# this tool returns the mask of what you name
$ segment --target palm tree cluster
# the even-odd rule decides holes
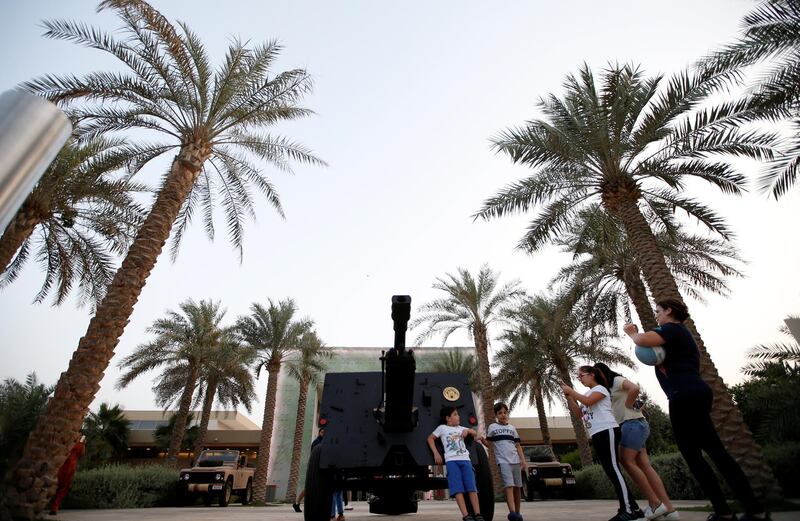
[[[268,381],[259,449],[253,487],[256,500],[265,501],[269,459],[275,414],[278,376],[283,364],[288,364],[289,372],[300,384],[295,443],[302,446],[307,390],[324,368],[324,359],[331,357],[331,352],[319,338],[310,319],[296,317],[297,307],[290,298],[276,303],[269,299],[267,306],[256,303],[252,305],[250,315],[240,317],[231,325],[223,326],[225,311],[218,302],[202,300],[198,303],[190,299],[180,304],[180,312],[170,310],[147,330],[155,339],[139,346],[119,363],[124,372],[116,385],[123,389],[139,376],[157,369],[162,369],[153,388],[157,404],[167,409],[177,405],[177,411],[156,435],[165,439],[166,461],[174,465],[181,450],[191,450],[195,458],[203,448],[214,402],[234,409],[241,405],[249,412],[255,399],[254,380],[264,367],[268,371]],[[193,420],[191,409],[199,405],[201,409],[199,424],[189,427]],[[300,451],[298,447],[292,462],[296,488]],[[194,431],[187,437],[187,429]]]
[[[45,37],[71,42],[109,54],[123,67],[117,72],[98,71],[85,75],[46,75],[24,84],[24,88],[60,105],[79,129],[74,142],[62,153],[1,238],[4,282],[14,280],[32,247],[39,247],[39,259],[46,267],[46,277],[38,301],[54,289],[56,302],[61,302],[76,283],[83,299],[92,301],[97,308],[69,364],[25,446],[24,455],[6,479],[6,502],[12,516],[31,520],[41,513],[54,489],[56,471],[67,456],[146,281],[171,234],[173,259],[186,229],[199,210],[207,236],[214,238],[213,208],[221,206],[226,216],[226,227],[235,247],[242,253],[245,218],[256,216],[253,193],[261,193],[280,216],[285,215],[276,188],[263,170],[266,165],[288,172],[294,162],[324,165],[307,147],[266,130],[281,122],[308,117],[313,112],[300,104],[313,86],[305,69],[273,70],[282,47],[275,41],[253,46],[244,41],[232,40],[220,65],[214,66],[200,37],[184,23],[173,23],[143,0],[103,0],[97,9],[114,12],[122,27],[112,33],[77,22],[59,20],[45,21]],[[174,155],[148,210],[137,207],[131,194],[142,189],[128,180],[162,154]],[[182,356],[173,341],[148,346],[144,351],[168,350],[173,362],[183,356],[184,368],[198,379],[205,359],[199,350],[186,349]],[[166,323],[153,326],[165,335],[178,335],[183,324],[173,315],[175,331]],[[131,371],[143,371],[159,362],[143,354],[143,363],[131,365]],[[181,411],[191,401],[192,393],[180,392]],[[117,271],[112,270],[113,254],[125,255]],[[118,169],[126,175],[112,177]],[[163,389],[165,401],[171,390]],[[170,443],[173,450],[181,438]]]

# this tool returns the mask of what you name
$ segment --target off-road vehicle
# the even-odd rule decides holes
[[[180,473],[180,493],[184,504],[193,503],[198,495],[202,495],[204,502],[208,507],[214,500],[218,498],[220,506],[225,507],[230,503],[233,493],[237,495],[241,503],[245,505],[252,501],[254,468],[247,468],[247,457],[236,450],[203,450],[200,455],[194,467],[182,469]]]

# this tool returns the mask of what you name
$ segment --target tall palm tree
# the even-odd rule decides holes
[[[302,450],[308,390],[311,385],[315,385],[326,366],[325,360],[332,357],[332,350],[324,344],[314,331],[310,331],[302,335],[300,342],[300,347],[295,357],[287,362],[290,375],[299,383],[298,403],[296,413],[296,420],[287,496],[287,500],[293,503],[297,503],[297,490],[300,467],[300,458]]]
[[[166,424],[159,425],[153,432],[154,442],[159,451],[167,452],[172,442],[173,435],[177,428],[177,422],[178,418],[177,414],[173,414],[169,418]],[[195,421],[194,414],[190,412],[186,418],[186,424],[187,428],[184,429],[184,433],[179,443],[179,450],[190,450],[195,444],[199,430],[197,425],[192,425]]]
[[[201,375],[201,383],[197,398],[202,404],[202,411],[197,435],[192,452],[196,459],[203,447],[213,405],[215,400],[222,405],[236,409],[241,403],[250,413],[255,395],[253,375],[250,370],[253,358],[253,351],[239,343],[233,328],[226,328],[225,334],[212,354]]]
[[[61,304],[77,283],[80,305],[88,301],[94,307],[100,303],[114,274],[114,255],[124,254],[143,219],[144,212],[132,198],[132,193],[144,191],[143,187],[123,177],[114,178],[113,173],[124,168],[131,155],[122,140],[98,137],[91,139],[72,139],[61,151],[42,176],[0,237],[0,288],[16,279],[34,249],[38,263],[44,267],[45,277],[42,286],[34,300],[41,303],[52,290],[55,304]]]
[[[793,133],[789,143],[788,154],[777,161],[760,180],[761,188],[768,190],[776,199],[785,194],[796,181],[800,167],[800,51],[800,0],[763,0],[742,20],[742,32],[738,39],[705,59],[699,66],[703,73],[711,76],[720,75],[724,79],[740,84],[748,77],[747,69],[755,64],[760,70],[752,92],[747,95],[753,97],[755,110],[760,116],[773,120],[784,119],[790,122]]]
[[[280,200],[271,181],[262,173],[262,165],[270,164],[287,171],[290,161],[323,164],[305,148],[283,137],[259,131],[277,123],[309,116],[312,112],[297,105],[311,89],[311,81],[305,70],[272,71],[281,47],[275,42],[250,48],[242,41],[232,41],[221,66],[214,71],[201,40],[185,23],[173,24],[143,0],[104,0],[99,8],[115,12],[123,23],[122,31],[112,34],[72,21],[45,21],[46,37],[67,40],[105,51],[121,61],[123,72],[98,72],[83,76],[46,76],[29,83],[26,88],[64,106],[78,104],[73,111],[89,132],[102,133],[138,129],[163,136],[168,142],[135,147],[138,159],[130,165],[134,171],[161,153],[176,153],[152,206],[74,354],[68,370],[62,373],[55,396],[28,440],[24,454],[9,481],[8,503],[14,516],[32,518],[43,510],[55,486],[54,477],[72,444],[147,279],[176,223],[174,252],[194,212],[202,206],[206,231],[212,235],[214,201],[218,198],[227,216],[227,226],[235,245],[241,249],[244,217],[254,214],[251,187],[264,194],[271,205],[283,216]]]
[[[710,106],[702,100],[716,84],[704,76],[680,73],[666,80],[662,75],[647,79],[640,70],[629,66],[609,66],[598,82],[587,65],[576,76],[567,76],[563,99],[551,94],[539,103],[545,118],[533,120],[519,128],[507,130],[493,140],[495,148],[515,161],[535,169],[531,176],[509,186],[485,202],[475,217],[487,219],[534,208],[538,211],[519,246],[532,252],[557,237],[584,206],[598,201],[621,222],[637,256],[644,278],[656,301],[667,298],[684,300],[642,208],[665,207],[683,211],[726,239],[730,234],[722,219],[702,203],[683,194],[686,179],[701,179],[732,195],[742,193],[745,179],[730,163],[731,158],[743,157],[771,162],[777,136],[760,130],[751,130],[742,124],[752,121],[752,102],[745,100]],[[716,369],[692,320],[686,321],[701,350],[701,375],[714,391],[714,409],[711,415],[723,441],[762,494],[774,484],[771,471]]]
[[[535,399],[537,386],[542,393],[555,391],[554,387],[562,382],[572,385],[572,375],[582,361],[594,363],[599,362],[615,365],[633,366],[631,359],[610,344],[606,331],[585,320],[587,314],[571,303],[540,295],[529,299],[512,314],[517,327],[507,331],[503,337],[508,343],[498,362],[509,361],[517,366],[504,365],[501,372],[518,371],[517,388],[513,387],[513,382],[501,382],[507,390],[520,396],[534,392],[530,399]],[[581,420],[570,414],[583,465],[591,464],[592,458],[588,437]],[[555,392],[563,401],[563,393]]]
[[[258,452],[259,456],[254,476],[253,488],[255,501],[266,502],[267,483],[277,390],[278,379],[281,366],[288,356],[301,348],[303,336],[313,329],[313,321],[306,319],[295,320],[296,306],[293,300],[287,299],[276,304],[270,299],[267,308],[255,302],[251,307],[251,315],[238,318],[237,327],[242,341],[256,352],[256,376],[265,367],[269,376]]]
[[[493,417],[494,394],[489,359],[489,329],[493,324],[505,322],[505,312],[523,296],[524,292],[520,287],[521,282],[515,279],[499,287],[499,274],[495,272],[487,265],[482,265],[476,278],[464,268],[458,268],[456,275],[446,274],[446,278],[437,278],[432,287],[445,293],[445,297],[423,304],[419,311],[420,315],[409,324],[412,329],[425,326],[416,339],[417,346],[427,338],[441,334],[443,346],[451,334],[459,330],[464,330],[473,339],[478,363],[478,374],[483,418],[487,424]],[[495,488],[499,487],[499,477],[496,468],[491,466]],[[490,446],[490,458],[495,457]]]
[[[508,400],[510,409],[520,402],[527,396],[529,405],[535,405],[544,444],[552,461],[556,460],[544,402],[552,404],[561,393],[559,387],[554,365],[550,363],[545,351],[537,347],[532,336],[527,329],[521,326],[515,329],[508,329],[501,338],[504,343],[503,347],[496,353],[493,365],[497,370],[495,381],[495,391],[498,397]]]
[[[595,203],[579,211],[576,219],[555,242],[562,250],[573,254],[573,262],[559,271],[553,282],[562,286],[560,290],[565,299],[584,300],[582,308],[588,310],[596,319],[601,317],[606,320],[614,331],[618,330],[618,319],[627,311],[627,301],[632,302],[644,328],[651,329],[657,327],[635,250],[627,239],[621,223]],[[702,303],[702,290],[727,296],[729,290],[726,278],[743,276],[737,267],[742,261],[734,245],[723,238],[694,235],[682,231],[671,215],[648,215],[661,251],[681,290]]]
[[[127,449],[130,435],[130,421],[125,416],[120,406],[116,405],[111,406],[104,402],[100,406],[97,412],[90,412],[83,424],[82,432],[86,437],[86,448],[87,454],[85,460],[90,466],[94,466],[111,461],[117,461],[123,457]]]
[[[122,389],[139,376],[154,369],[165,368],[159,379],[171,382],[176,381],[176,375],[181,375],[182,387],[175,416],[175,424],[166,458],[167,464],[176,464],[192,403],[192,399],[197,383],[205,368],[229,333],[219,325],[224,317],[225,311],[220,309],[220,303],[202,300],[198,304],[189,299],[179,305],[182,313],[169,310],[164,318],[157,319],[148,329],[148,333],[155,335],[155,340],[140,345],[119,363],[119,367],[125,371],[120,377],[117,383],[117,388]],[[160,405],[170,405],[171,397],[159,393],[158,385],[156,397]]]

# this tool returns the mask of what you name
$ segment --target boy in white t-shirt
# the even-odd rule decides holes
[[[507,505],[509,509],[508,521],[523,521],[520,511],[522,491],[522,472],[527,471],[527,465],[521,445],[519,436],[514,426],[509,424],[509,409],[505,403],[499,402],[494,405],[496,421],[489,426],[485,440],[492,443],[494,447],[495,458],[499,468],[505,490]]]
[[[452,406],[443,406],[440,415],[442,424],[437,427],[429,436],[427,440],[437,465],[443,465],[442,457],[436,447],[435,442],[436,438],[440,439],[443,445],[445,453],[444,460],[447,470],[448,486],[451,496],[454,497],[462,515],[463,521],[484,521],[480,510],[474,473],[468,451],[463,440],[468,436],[472,436],[477,439],[479,435],[475,430],[460,426],[460,418],[457,409]],[[475,516],[468,515],[464,497],[467,493]]]

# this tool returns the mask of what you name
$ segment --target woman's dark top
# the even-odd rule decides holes
[[[700,376],[699,367],[700,355],[696,342],[686,326],[680,323],[667,323],[654,329],[665,341],[663,345],[666,355],[663,363],[655,367],[655,372],[661,386],[670,401],[681,395],[697,393],[707,393],[712,391]]]

